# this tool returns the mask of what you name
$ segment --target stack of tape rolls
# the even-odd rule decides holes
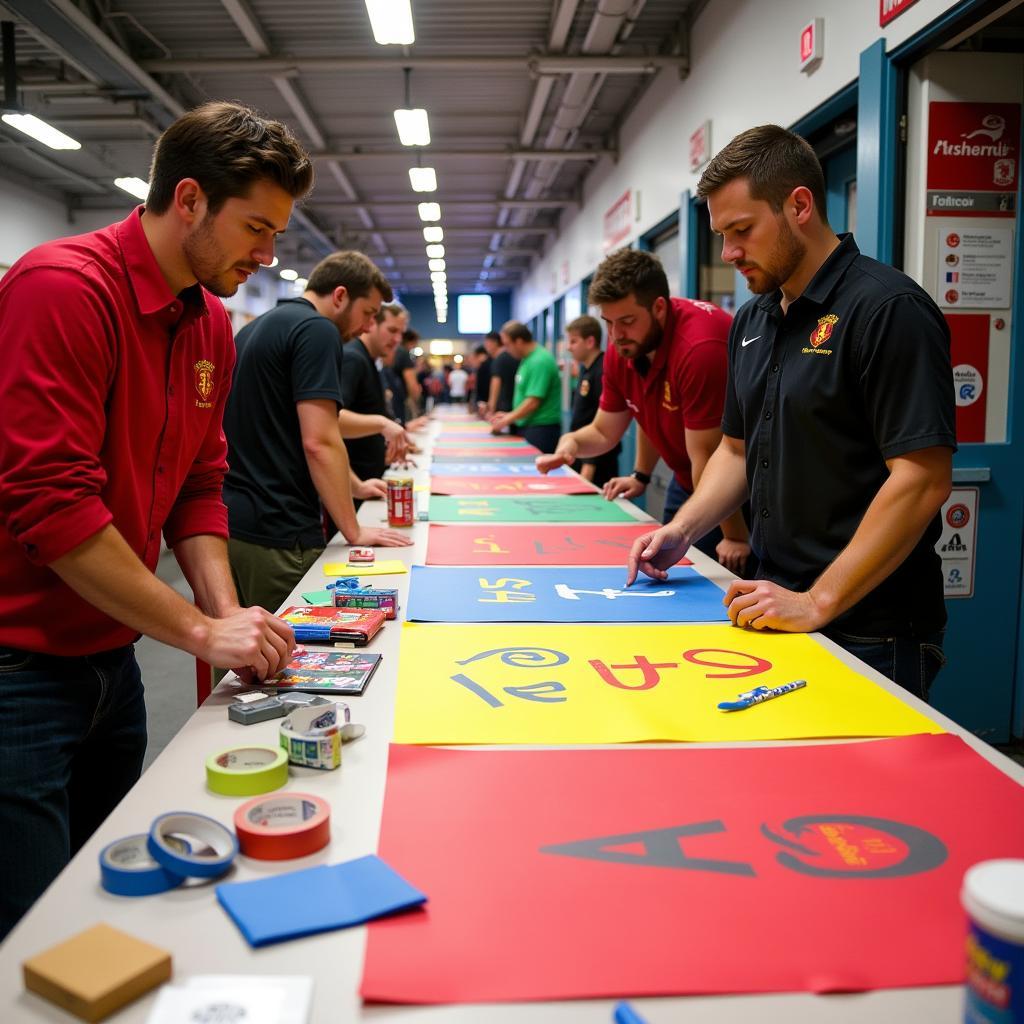
[[[101,883],[106,890],[117,895],[136,896],[155,894],[176,888],[188,877],[211,878],[224,874],[230,867],[238,853],[238,843],[233,833],[222,824],[206,816],[188,812],[171,812],[155,818],[148,835],[130,836],[107,845],[100,854]]]
[[[246,856],[266,860],[285,860],[307,855],[323,848],[330,841],[330,811],[328,803],[317,796],[301,793],[288,793],[255,798],[241,806],[235,813],[234,823],[241,851]]]
[[[287,761],[296,765],[329,770],[338,768],[341,763],[341,729],[338,723],[338,709],[343,707],[346,719],[349,711],[346,705],[336,704],[328,708],[309,707],[296,709],[280,726],[280,745],[287,754]]]
[[[288,759],[282,751],[271,747],[246,746],[228,749],[212,755],[207,759],[206,766],[207,785],[212,792],[230,796],[251,796],[279,789],[288,783]]]

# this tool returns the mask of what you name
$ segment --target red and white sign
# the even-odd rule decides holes
[[[951,355],[955,388],[957,441],[961,443],[983,443],[986,439],[986,380],[988,376],[990,316],[986,314],[950,314],[945,314],[951,336]]]
[[[927,175],[927,214],[933,216],[1014,217],[1019,169],[1021,109],[1016,103],[932,102],[929,106]]]
[[[879,26],[885,26],[886,25],[901,15],[917,1],[915,0],[879,0]]]
[[[711,121],[705,121],[689,136],[689,166],[691,171],[696,171],[709,161],[711,152]]]
[[[632,191],[627,189],[623,194],[606,212],[603,219],[603,249],[606,253],[630,237],[633,220],[632,213]]]
[[[823,55],[823,19],[815,18],[802,29],[800,37],[800,71],[807,72],[812,70],[821,62]]]

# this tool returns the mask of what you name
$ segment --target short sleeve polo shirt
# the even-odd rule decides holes
[[[604,352],[599,352],[589,367],[581,366],[573,401],[570,430],[575,431],[591,423],[595,417],[598,410],[603,387]],[[617,455],[621,452],[621,443],[617,443],[608,454]],[[595,461],[591,459],[582,462]]]
[[[605,354],[603,386],[600,408],[610,412],[629,410],[680,483],[690,493],[693,489],[691,462],[685,446],[685,429],[700,430],[720,427],[727,379],[727,345],[731,320],[728,314],[713,304],[672,297],[661,343],[652,355],[649,370],[642,376],[631,361],[621,357],[614,345],[609,345]]]
[[[344,408],[360,414],[390,417],[382,382],[374,360],[360,339],[356,338],[344,345],[342,391]],[[386,453],[386,444],[383,434],[378,433],[359,438],[345,439],[352,471],[362,480],[380,477],[387,468]]]
[[[791,589],[805,591],[849,542],[887,475],[886,460],[930,447],[955,447],[955,408],[947,325],[933,300],[905,274],[860,254],[851,235],[845,235],[802,294],[783,315],[779,292],[749,301],[737,314],[729,342],[729,383],[723,425],[724,434],[744,440],[752,520],[752,546],[761,559],[762,575]],[[945,622],[940,561],[933,548],[941,530],[936,517],[906,560],[886,580],[834,623],[841,630],[868,638],[939,629]]]
[[[304,297],[279,301],[278,305],[241,329],[236,339],[237,357],[233,384],[223,423],[229,446],[229,470],[224,487],[231,537],[273,548],[317,548],[324,544],[318,493],[311,477],[303,449],[297,402],[322,398],[341,405],[342,342],[337,327]]]
[[[514,410],[527,398],[537,398],[541,403],[531,415],[516,421],[516,426],[544,426],[561,423],[560,383],[557,365],[552,355],[541,344],[536,344],[533,350],[519,362],[516,374],[513,406]]]

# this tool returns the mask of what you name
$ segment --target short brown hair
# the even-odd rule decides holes
[[[375,323],[382,324],[387,316],[399,317],[407,314],[407,309],[398,302],[384,301],[375,316]]]
[[[379,291],[384,302],[390,302],[393,297],[393,291],[386,277],[369,257],[357,251],[340,251],[327,256],[316,265],[308,277],[307,290],[321,296],[330,295],[337,287],[345,287],[350,299],[366,298],[374,288]]]
[[[216,101],[195,108],[175,120],[157,140],[152,161],[146,209],[155,214],[163,214],[170,208],[177,184],[185,178],[194,178],[206,194],[209,214],[215,215],[228,199],[246,195],[257,181],[270,180],[297,200],[309,192],[313,183],[313,167],[308,155],[287,127],[282,123],[265,119],[251,109],[236,103]]]
[[[514,341],[524,341],[529,342],[534,340],[530,329],[524,324],[515,320],[510,320],[503,325],[500,331]]]
[[[781,212],[785,201],[796,187],[804,186],[811,191],[815,206],[823,222],[827,224],[826,196],[823,171],[814,150],[803,138],[779,126],[770,124],[749,129],[734,138],[712,159],[703,173],[697,186],[697,197],[704,199],[732,181],[743,177],[748,181],[751,198],[767,202],[775,213]]]
[[[588,292],[589,305],[598,305],[622,300],[633,294],[641,306],[650,309],[658,297],[669,299],[670,293],[667,278],[660,260],[651,253],[624,247],[609,255],[597,267]]]
[[[576,318],[569,323],[565,328],[566,332],[576,334],[585,339],[589,337],[595,338],[600,348],[602,337],[602,332],[600,322],[594,317],[588,315],[584,315]]]

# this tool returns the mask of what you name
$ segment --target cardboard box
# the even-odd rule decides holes
[[[172,960],[168,952],[105,924],[100,923],[29,959],[23,963],[24,981],[27,989],[47,999],[78,1017],[89,1022],[101,1021],[112,1013],[170,978],[172,971]]]

